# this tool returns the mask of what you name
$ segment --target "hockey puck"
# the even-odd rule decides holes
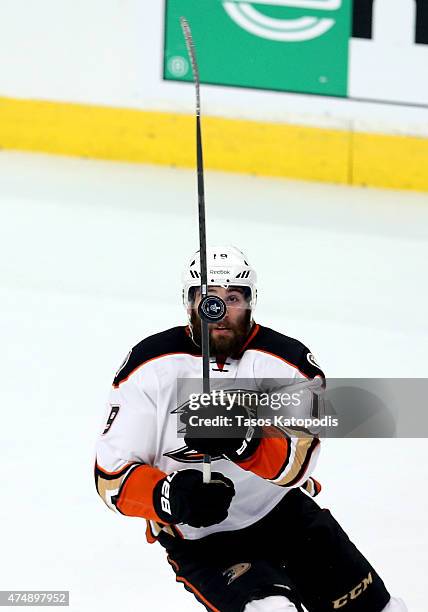
[[[222,320],[226,313],[226,304],[219,296],[207,296],[202,299],[198,307],[198,311],[200,318],[209,323],[217,322]]]

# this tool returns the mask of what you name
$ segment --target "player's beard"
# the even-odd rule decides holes
[[[250,331],[252,323],[251,318],[251,309],[244,309],[242,313],[242,318],[237,322],[233,324],[228,321],[227,328],[233,333],[225,337],[214,337],[212,331],[212,325],[209,326],[210,344],[210,355],[219,358],[224,358],[235,355],[239,352],[246,340]],[[190,317],[190,321],[192,328],[192,334],[194,342],[201,347],[201,320],[196,310],[192,309]]]

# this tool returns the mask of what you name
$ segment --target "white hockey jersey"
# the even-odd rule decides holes
[[[179,326],[147,338],[132,349],[115,377],[109,399],[106,417],[97,445],[95,476],[97,491],[109,508],[125,515],[142,517],[148,520],[147,540],[153,541],[162,529],[174,537],[197,539],[215,532],[241,529],[261,519],[274,507],[291,488],[302,486],[313,489],[320,485],[312,479],[308,479],[315,465],[319,450],[319,440],[315,437],[300,437],[296,430],[284,430],[280,437],[264,438],[253,456],[239,463],[213,456],[213,470],[221,472],[233,481],[236,493],[232,501],[227,518],[222,523],[203,528],[196,528],[185,524],[165,526],[156,514],[152,501],[153,488],[162,477],[176,470],[190,468],[202,470],[202,456],[188,448],[177,432],[177,379],[202,378],[202,360],[200,350],[192,340],[187,327]],[[214,360],[210,367],[211,380],[229,378],[233,389],[233,380],[244,379],[256,381],[274,379],[294,380],[324,376],[310,352],[302,343],[256,323],[240,353],[220,367]],[[259,391],[260,381],[252,387]]]

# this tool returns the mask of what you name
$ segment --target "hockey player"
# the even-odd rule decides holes
[[[319,453],[320,441],[315,434],[302,437],[296,429],[279,428],[273,436],[257,436],[247,427],[236,428],[234,438],[222,434],[222,426],[217,428],[215,437],[200,437],[191,427],[184,440],[177,432],[177,380],[182,379],[202,379],[201,324],[198,314],[200,275],[198,252],[192,258],[183,275],[183,297],[189,318],[189,325],[175,327],[144,339],[131,350],[114,379],[104,424],[98,441],[95,474],[97,491],[109,508],[124,515],[147,519],[147,541],[160,543],[167,551],[167,558],[179,581],[208,610],[216,612],[302,612],[304,607],[311,612],[406,612],[403,601],[391,597],[378,574],[353,544],[328,510],[321,509],[311,497],[319,492],[320,486],[311,476]],[[324,377],[311,352],[300,342],[254,322],[252,315],[256,301],[256,274],[241,251],[233,247],[212,247],[207,250],[209,292],[222,297],[227,305],[226,317],[219,323],[210,325],[210,377],[213,382],[221,380],[231,383],[239,379],[258,381],[286,380],[294,382]],[[202,462],[204,453],[212,455],[213,471],[210,484],[203,483]],[[217,408],[208,402],[200,414],[225,416],[224,407]]]

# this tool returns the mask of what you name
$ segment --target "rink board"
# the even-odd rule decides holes
[[[258,175],[321,181],[353,185],[428,191],[428,138],[369,133],[249,120],[242,120],[208,116],[203,118],[205,164],[207,168]],[[7,98],[0,98],[0,148],[5,149],[42,152],[99,159],[160,164],[182,167],[193,167],[195,163],[195,136],[194,119],[192,115],[81,104]]]

